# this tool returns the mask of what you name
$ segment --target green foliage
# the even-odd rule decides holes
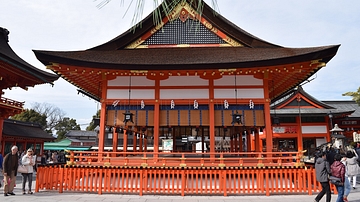
[[[347,92],[341,95],[344,96],[350,96],[354,97],[351,99],[354,100],[359,106],[360,104],[360,87],[359,87],[356,92]]]
[[[93,115],[93,119],[89,126],[87,128],[86,126],[86,131],[93,131],[96,127],[97,125],[94,124],[94,119],[96,118],[100,118],[100,110],[98,110],[96,114],[97,115]]]
[[[60,120],[54,128],[58,131],[56,132],[57,136],[57,141],[59,141],[65,138],[65,134],[71,130],[81,130],[80,125],[76,123],[76,121],[75,119],[71,119],[67,117],[64,117],[61,121]]]
[[[47,117],[45,114],[41,114],[32,109],[25,109],[23,112],[12,117],[11,118],[11,119],[21,121],[27,122],[38,123],[40,126],[41,124],[42,129],[46,129],[47,125]]]
[[[162,20],[161,15],[161,8],[167,17],[169,15],[174,8],[178,5],[178,3],[186,1],[187,0],[153,0],[152,3],[154,8],[153,15],[154,24],[157,25],[161,24]],[[127,10],[124,15],[126,15],[128,10],[132,5],[134,3],[135,10],[133,15],[132,24],[134,32],[137,27],[141,27],[142,14],[146,5],[147,0],[131,0]],[[201,17],[204,5],[204,4],[203,0],[192,0],[188,1],[191,3],[195,3],[198,5],[196,10],[199,14]],[[102,0],[96,7],[101,8],[108,4],[111,0]],[[218,0],[212,0],[212,7],[214,10],[214,14],[216,14],[216,10],[218,10],[217,1]],[[125,0],[122,0],[121,2],[122,6]]]

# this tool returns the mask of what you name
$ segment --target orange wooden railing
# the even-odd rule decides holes
[[[19,102],[8,98],[2,97],[0,97],[0,104],[14,106],[20,108],[22,108],[24,104],[24,102]]]
[[[234,166],[247,167],[284,166],[294,166],[298,167],[304,165],[303,161],[303,152],[247,152],[225,153],[164,153],[142,152],[101,152],[95,151],[91,152],[87,151],[86,152],[80,151],[68,151],[70,155],[67,155],[68,160],[68,165],[79,165],[108,166],[130,166],[153,167],[161,166],[176,167],[230,167]]]
[[[255,167],[229,167],[225,168],[215,167],[166,167],[144,168],[138,167],[104,166],[66,165],[47,165],[45,166],[39,166],[36,179],[36,192],[43,190],[58,190],[60,194],[65,191],[73,191],[94,192],[99,194],[106,193],[118,193],[137,194],[141,195],[148,194],[171,194],[184,196],[185,195],[232,195],[263,194],[268,196],[272,194],[312,194],[319,191],[321,188],[320,184],[316,181],[314,168],[310,167],[263,167],[259,168]]]
[[[45,190],[57,190],[61,193],[65,191],[79,191],[94,192],[100,194],[104,193],[155,194],[194,195],[194,194],[207,195],[211,194],[218,195],[266,194],[264,195],[293,193],[300,194],[312,194],[319,191],[320,183],[316,182],[315,172],[313,166],[307,166],[302,162],[303,152],[275,152],[223,153],[162,153],[126,152],[79,152],[69,151],[67,165],[57,165],[51,164],[39,167],[37,171],[36,186],[36,191]]]

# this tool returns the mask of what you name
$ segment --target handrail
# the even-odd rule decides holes
[[[303,157],[303,151],[299,152],[238,152],[216,153],[218,152],[196,153],[187,152],[179,153],[167,153],[163,152],[159,153],[149,152],[114,152],[108,151],[104,152],[92,151],[66,151],[69,153],[65,156],[68,158],[67,164],[72,165],[116,166],[150,167],[267,167],[293,166],[297,167],[304,166]]]
[[[22,108],[24,104],[24,102],[19,102],[8,98],[2,97],[0,97],[0,103],[2,103],[6,105],[16,106],[17,107]]]

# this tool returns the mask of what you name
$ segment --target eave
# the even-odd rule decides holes
[[[337,52],[339,45],[329,46],[309,48],[256,48],[234,47],[208,48],[172,48],[150,49],[119,50],[115,51],[77,51],[63,52],[34,50],[36,57],[45,65],[50,69],[74,85],[83,90],[96,97],[101,97],[101,91],[98,84],[105,78],[112,79],[118,76],[145,76],[149,79],[165,79],[170,76],[191,75],[202,75],[202,78],[213,79],[219,78],[224,74],[254,75],[254,77],[268,79],[273,81],[274,85],[270,86],[269,93],[271,98],[276,97],[295,87],[310,77],[326,64]]]

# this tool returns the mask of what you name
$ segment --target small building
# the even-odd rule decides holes
[[[356,110],[352,106],[342,107],[328,104],[329,102],[320,101],[304,91],[302,87],[298,87],[287,94],[272,105],[271,110],[273,134],[273,151],[297,151],[299,142],[302,142],[304,150],[307,151],[306,155],[311,156],[317,147],[321,145],[332,141],[331,132],[330,132],[333,128],[332,122],[330,119],[330,114],[335,117],[346,117],[353,116]],[[262,143],[266,143],[265,139],[263,139]]]
[[[33,148],[34,152],[38,155],[43,154],[44,142],[54,141],[55,137],[45,132],[39,124],[8,119],[4,120],[2,133],[3,141],[3,150],[4,154],[11,152],[11,147],[14,145],[18,146],[19,151],[21,152],[25,151],[29,148]]]
[[[96,146],[97,146],[97,133],[94,131],[73,130],[72,130],[71,130],[65,134],[66,138],[71,141],[70,145],[67,148],[67,150],[75,150],[80,151],[89,150],[91,147]]]

